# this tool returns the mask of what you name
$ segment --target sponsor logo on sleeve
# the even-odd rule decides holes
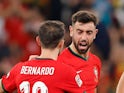
[[[80,70],[76,72],[78,74],[82,72],[82,70]]]
[[[81,87],[83,83],[83,82],[78,74],[75,76],[75,80],[78,86]]]

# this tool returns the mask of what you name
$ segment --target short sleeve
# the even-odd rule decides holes
[[[16,89],[16,85],[15,81],[16,77],[16,73],[19,73],[17,72],[18,66],[20,64],[18,64],[14,66],[6,76],[5,74],[2,78],[2,85],[5,92],[9,92],[10,93]]]

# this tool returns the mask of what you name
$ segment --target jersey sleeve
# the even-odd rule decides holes
[[[100,79],[100,75],[102,63],[99,57],[93,54],[90,54],[91,57],[92,55],[92,59],[97,67],[98,71],[98,81]]]
[[[96,61],[95,59],[95,61],[97,66],[98,71],[98,82],[100,79],[101,71],[101,69],[102,63],[99,57],[95,56]],[[99,81],[97,84],[98,87]]]
[[[100,79],[100,77],[101,67],[102,63],[100,59],[98,57],[98,61],[97,61],[98,63],[97,67],[98,65],[98,79]]]
[[[6,92],[10,93],[16,89],[15,76],[16,78],[17,69],[19,64],[18,64],[14,66],[6,76],[5,74],[2,78],[2,86],[5,92]]]

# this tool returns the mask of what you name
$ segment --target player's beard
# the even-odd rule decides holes
[[[85,49],[80,49],[79,46],[80,48],[80,43],[78,41],[77,45],[75,41],[74,44],[74,45],[77,50],[79,54],[86,54],[90,47],[91,47],[92,43],[88,44],[90,43],[87,43],[85,40],[80,42],[86,42],[85,48],[86,47]]]

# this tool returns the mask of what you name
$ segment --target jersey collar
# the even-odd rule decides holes
[[[74,55],[86,61],[89,59],[87,58],[85,58],[80,55],[75,53],[69,46],[68,49],[73,55]]]

